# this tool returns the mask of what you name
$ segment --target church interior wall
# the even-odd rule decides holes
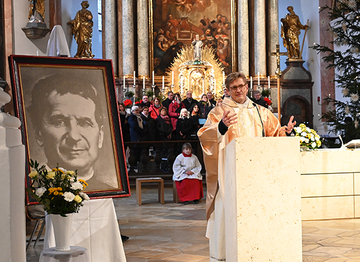
[[[24,26],[25,28],[28,21],[29,7],[29,1],[17,0],[13,0],[12,10],[13,16],[13,54],[20,55],[45,55],[46,53],[47,42],[49,38],[49,33],[44,38],[36,39],[28,39],[22,29]],[[48,1],[45,1],[45,18],[47,26],[49,26],[49,5]]]

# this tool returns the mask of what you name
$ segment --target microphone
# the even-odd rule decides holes
[[[263,122],[258,108],[256,104],[254,102],[252,103],[254,107],[256,107],[261,123],[262,127],[262,137],[265,137],[265,134]]]

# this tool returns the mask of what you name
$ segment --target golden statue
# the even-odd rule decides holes
[[[89,5],[88,1],[82,1],[81,5],[82,9],[77,12],[75,18],[67,23],[71,26],[71,33],[74,37],[78,45],[77,53],[76,53],[75,57],[82,58],[93,58],[94,56],[92,53],[91,47],[92,43],[93,21],[92,22],[93,17],[92,13],[88,9]]]
[[[281,36],[283,39],[283,44],[286,49],[287,49],[288,53],[288,58],[291,59],[301,59],[300,45],[299,42],[300,29],[307,29],[309,25],[302,25],[300,21],[298,16],[295,13],[292,6],[288,6],[287,9],[290,12],[285,16],[286,17],[281,19],[282,26],[281,27]]]
[[[29,9],[29,14],[28,16],[29,22],[45,22],[45,0],[30,0]]]

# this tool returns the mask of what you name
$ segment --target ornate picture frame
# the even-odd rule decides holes
[[[29,159],[37,160],[40,164],[53,168],[57,165],[69,170],[78,170],[78,177],[87,181],[89,185],[84,191],[92,198],[125,197],[130,195],[130,189],[124,148],[118,111],[116,92],[111,60],[83,59],[55,57],[41,57],[12,55],[9,58],[15,114],[21,121],[22,138],[26,149],[26,187],[30,182],[28,175],[30,171]],[[27,194],[26,200],[27,204],[35,204],[35,200]]]
[[[153,0],[149,0],[149,18],[150,66],[150,70],[155,72],[155,75],[166,75],[166,71],[179,53],[181,48],[185,46],[190,46],[196,35],[199,34],[201,40],[203,41],[204,47],[213,47],[215,55],[223,65],[226,74],[232,72],[237,69],[236,52],[236,36],[235,32],[236,18],[236,1],[228,0],[199,0],[193,1]]]

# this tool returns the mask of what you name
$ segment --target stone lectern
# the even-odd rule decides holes
[[[225,177],[225,223],[226,245],[226,261],[246,262],[250,261],[257,262],[271,261],[275,262],[302,262],[301,200],[299,164],[300,160],[299,139],[295,137],[258,137],[254,138],[239,138],[232,141],[226,148]]]

